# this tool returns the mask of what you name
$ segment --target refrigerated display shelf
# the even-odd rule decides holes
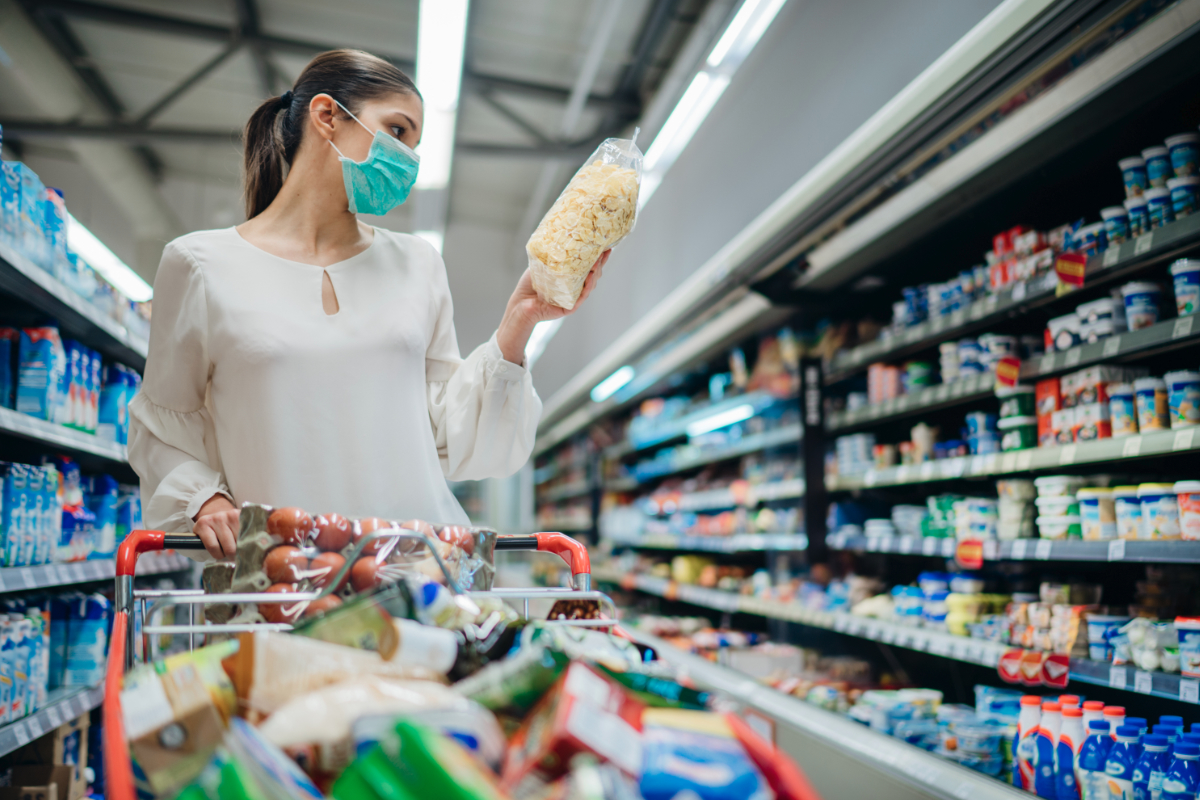
[[[1197,426],[1051,447],[1042,447],[985,456],[963,456],[927,462],[918,466],[903,466],[869,471],[857,476],[826,476],[826,488],[830,491],[845,491],[876,487],[920,484],[957,479],[1005,475],[1044,470],[1052,470],[1109,462],[1119,459],[1143,458],[1176,454],[1195,454],[1200,448],[1200,436],[1196,435]]]
[[[857,409],[837,412],[830,415],[827,421],[827,429],[832,432],[840,431],[862,426],[869,423],[886,421],[964,403],[971,402],[994,396],[995,377],[989,372],[925,388],[919,391]]]
[[[46,705],[33,714],[16,721],[0,726],[0,757],[5,756],[48,733],[65,723],[75,719],[101,705],[104,693],[103,687],[72,686],[49,690]]]
[[[657,514],[668,514],[678,512],[701,512],[741,507],[752,508],[761,503],[804,497],[805,487],[803,479],[793,478],[741,486],[731,486],[694,492],[684,493],[657,502]],[[669,500],[674,506],[669,509],[661,507]],[[647,504],[654,504],[653,495],[646,499]]]
[[[22,438],[45,443],[65,450],[97,456],[119,463],[127,463],[127,446],[99,438],[95,435],[33,417],[11,409],[0,407],[0,433],[14,435]]]
[[[1028,560],[1033,561],[1103,561],[1149,563],[1200,563],[1200,541],[1167,541],[1111,540],[1099,541],[1036,539],[986,540],[982,542],[984,561]],[[851,536],[837,532],[827,535],[826,544],[830,549],[928,556],[947,558],[953,556],[958,543],[952,538],[908,536]]]
[[[606,537],[613,545],[636,548],[731,553],[766,551],[789,552],[801,552],[807,549],[808,540],[804,534],[766,533],[762,534],[738,534],[726,536],[704,536],[661,534],[651,534],[638,537]]]
[[[568,499],[588,494],[593,490],[594,484],[586,479],[563,484],[544,491],[539,499],[544,502],[555,502],[561,500]]]
[[[678,417],[653,426],[650,430],[637,436],[629,436],[626,440],[604,449],[604,456],[610,459],[620,459],[631,454],[687,435],[687,428],[692,424],[745,405],[751,405],[755,414],[777,402],[785,402],[791,398],[778,398],[766,392],[757,391],[712,402]]]
[[[718,448],[704,449],[673,461],[669,468],[645,473],[639,476],[633,476],[605,481],[604,488],[610,491],[628,491],[646,482],[706,465],[746,455],[774,447],[799,442],[802,436],[802,426],[798,423],[759,433],[746,435],[734,444]]]
[[[593,571],[596,579],[669,599],[729,613],[741,613],[831,630],[843,634],[991,668],[997,667],[1001,657],[1012,646],[892,622],[856,616],[846,612],[838,613],[809,609],[798,604],[759,599],[718,590],[676,583],[667,579],[643,575],[624,575],[605,570]],[[1196,704],[1200,703],[1197,691],[1200,681],[1175,674],[1137,670],[1131,666],[1115,667],[1107,662],[1071,658],[1070,663],[1070,679]]]
[[[917,788],[921,795],[952,800],[1016,800],[1031,796],[996,779],[971,770],[837,714],[778,691],[741,673],[680,650],[649,634],[634,630],[629,635],[639,643],[653,648],[661,659],[682,670],[702,688],[723,694],[770,721],[776,728],[789,727],[788,736],[777,730],[775,739],[796,742],[794,731],[847,756],[851,766],[857,765],[880,772],[892,779]],[[806,743],[798,743],[799,750],[791,754],[806,770],[805,759],[812,754]]]
[[[825,380],[827,385],[841,381],[860,371],[873,362],[900,358],[923,349],[933,347],[942,341],[956,338],[1060,299],[1065,304],[1073,302],[1070,292],[1060,296],[1056,295],[1057,275],[1051,272],[1028,282],[1021,282],[973,303],[964,309],[923,322],[887,339],[881,339],[838,353]],[[1141,264],[1160,261],[1181,249],[1200,241],[1200,215],[1192,215],[1113,248],[1089,260],[1087,267],[1087,285],[1115,278]]]
[[[76,338],[108,356],[140,370],[144,369],[149,343],[132,332],[5,243],[0,242],[0,290],[19,298],[34,308],[57,321],[65,335]]]
[[[82,583],[111,580],[115,577],[115,559],[98,559],[88,561],[20,567],[10,567],[0,568],[0,593],[36,590]],[[144,554],[137,563],[137,576],[176,572],[191,568],[196,562],[178,553]]]

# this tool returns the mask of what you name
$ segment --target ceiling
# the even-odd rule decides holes
[[[335,47],[356,47],[376,53],[411,73],[416,50],[417,0],[30,0],[15,0],[89,95],[91,112],[64,118],[34,114],[18,95],[0,85],[0,118],[7,143],[35,148],[88,139],[116,142],[132,149],[160,187],[173,181],[199,181],[237,191],[241,151],[236,134],[259,102],[288,88],[313,53]],[[581,159],[604,137],[627,132],[651,98],[709,0],[475,0],[471,4],[448,221],[503,229],[523,239],[522,221],[539,217]],[[621,7],[574,135],[563,136],[563,113],[591,41],[615,2]],[[240,221],[240,211],[211,204],[174,204],[184,231]],[[546,163],[560,164],[539,209],[528,208]],[[407,213],[403,207],[388,218],[389,227],[407,230]]]

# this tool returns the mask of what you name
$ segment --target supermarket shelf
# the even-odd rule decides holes
[[[120,463],[127,463],[126,446],[101,439],[95,435],[43,420],[6,408],[0,408],[0,432],[44,443],[70,451],[98,456]]]
[[[808,540],[804,534],[739,534],[727,536],[696,536],[665,534],[653,534],[634,538],[608,537],[608,541],[615,545],[635,548],[681,550],[726,553],[753,552],[760,551],[801,552],[807,549]]]
[[[866,424],[899,418],[994,396],[995,376],[990,372],[926,388],[920,391],[855,410],[837,412],[828,416],[827,429],[832,432],[841,431],[862,426]]]
[[[1149,563],[1200,563],[1200,541],[1134,541],[1118,540],[1096,541],[1036,539],[992,540],[983,542],[983,559],[988,561],[1024,560],[1045,561],[1103,561]],[[907,536],[849,536],[837,532],[827,535],[826,544],[830,549],[929,556],[947,558],[954,556],[957,540],[950,538]]]
[[[92,687],[79,686],[54,689],[48,693],[46,705],[34,714],[17,721],[0,726],[0,757],[7,755],[56,728],[100,706],[102,702],[104,693],[102,686]]]
[[[1173,347],[1200,343],[1200,325],[1196,321],[1196,315],[1171,319],[1141,330],[1122,333],[1092,344],[1081,345],[1059,353],[1050,353],[1023,364],[1021,370],[1021,380],[1033,380],[1097,363],[1123,359],[1129,356],[1160,352]]]
[[[1110,663],[1081,659],[1071,659],[1070,676],[1071,680],[1144,694],[1194,704],[1200,702],[1200,680],[1184,677],[1178,674],[1139,670],[1133,665],[1115,666]]]
[[[588,494],[593,490],[594,485],[591,481],[585,480],[580,480],[554,487],[543,492],[539,500],[543,502],[555,502],[561,500],[568,499]]]
[[[980,300],[961,310],[906,329],[899,335],[858,346],[838,354],[826,379],[827,385],[841,381],[876,361],[897,359],[947,340],[959,337],[1056,300],[1057,276],[1052,272],[1027,283],[1021,283]],[[1157,261],[1178,249],[1200,241],[1200,215],[1191,215],[1090,259],[1087,268],[1087,285],[1116,277],[1145,262]],[[1062,296],[1065,304],[1075,303],[1069,292]]]
[[[637,451],[655,446],[687,435],[687,427],[693,423],[719,413],[746,405],[752,405],[756,414],[774,403],[787,401],[765,392],[759,391],[727,398],[703,406],[678,417],[654,426],[649,433],[635,437],[630,437],[623,442],[608,448],[604,451],[605,456],[611,458],[621,458]]]
[[[707,449],[678,460],[667,469],[644,475],[639,478],[630,478],[606,481],[604,488],[611,491],[627,491],[643,483],[713,463],[738,457],[766,449],[800,441],[802,434],[802,426],[797,423],[761,433],[747,435],[734,444],[726,447]]]
[[[804,479],[794,478],[755,484],[737,485],[714,489],[679,494],[668,498],[674,502],[674,508],[667,510],[659,509],[658,514],[667,514],[677,512],[701,512],[741,507],[752,508],[763,502],[801,498],[805,493]],[[645,500],[649,504],[653,494]],[[647,513],[653,510],[648,508]]]
[[[55,319],[65,334],[115,359],[140,370],[144,369],[149,342],[135,335],[5,243],[0,243],[0,290],[21,299],[39,311]]]
[[[1192,427],[1060,446],[1034,448],[1001,454],[947,458],[915,466],[894,467],[882,470],[869,470],[861,476],[827,476],[826,487],[829,491],[844,491],[883,486],[907,485],[965,478],[995,476],[1041,470],[1066,468],[1109,461],[1176,454],[1195,454],[1200,448],[1200,437]]]
[[[99,559],[95,560],[60,564],[53,564],[25,567],[14,567],[0,568],[0,592],[10,592],[25,591],[113,579],[115,575],[115,559]],[[137,561],[137,576],[175,572],[189,569],[195,562],[178,553],[143,554]]]
[[[814,775],[826,774],[805,760],[844,757],[849,764],[838,763],[831,776],[839,778],[836,785],[845,786],[845,767],[871,769],[916,788],[925,796],[954,800],[1016,800],[1029,795],[995,779],[958,765],[842,716],[777,691],[741,673],[680,650],[649,634],[632,629],[630,636],[640,643],[652,647],[661,659],[682,670],[701,687],[725,695],[775,723],[777,742],[795,742],[795,751],[790,753],[804,769]],[[795,733],[804,736],[805,741],[796,741]],[[786,734],[779,727],[789,728]]]

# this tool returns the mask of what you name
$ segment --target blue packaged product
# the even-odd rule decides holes
[[[1108,796],[1113,800],[1133,800],[1133,777],[1134,769],[1141,756],[1141,749],[1139,742],[1141,736],[1139,727],[1126,724],[1117,728],[1115,744],[1111,748],[1105,766],[1105,771],[1108,777]]]
[[[77,561],[86,560],[95,547],[96,537],[95,515],[87,506],[78,505],[62,508],[62,530],[60,538],[60,561]]]
[[[66,373],[66,354],[57,328],[48,326],[22,329],[19,350],[19,361],[16,400],[16,410],[44,420],[61,422],[62,404],[60,400],[61,382]]]
[[[109,475],[95,475],[86,479],[88,490],[86,495],[88,508],[95,515],[95,542],[89,558],[114,558],[116,547],[117,508],[119,493],[117,481]]]
[[[103,386],[99,399],[96,435],[100,438],[122,444],[127,444],[128,436],[128,402],[132,395],[132,384],[129,371],[121,364],[111,364],[105,368]]]
[[[0,161],[0,239],[10,246],[17,247],[19,243],[20,233],[21,169],[20,162]]]
[[[13,638],[13,627],[6,614],[0,614],[0,724],[11,721],[14,685],[15,642]]]
[[[14,686],[12,710],[14,720],[21,718],[28,714],[27,706],[29,683],[29,675],[31,648],[32,643],[30,637],[31,624],[29,620],[20,614],[10,614],[9,617],[15,630],[14,639],[15,646],[14,655]]]
[[[1098,798],[1107,797],[1107,780],[1106,765],[1109,753],[1114,743],[1109,730],[1109,723],[1102,720],[1089,722],[1087,737],[1080,748],[1077,760],[1076,777],[1083,798]]]
[[[66,674],[66,685],[96,685],[103,680],[107,652],[108,630],[111,605],[103,595],[89,595],[73,605],[73,614],[69,623]]]
[[[47,186],[41,199],[42,223],[46,250],[45,254],[46,262],[44,266],[57,276],[62,275],[66,264],[67,244],[67,229],[68,219],[66,207],[61,190]]]
[[[15,398],[17,367],[18,361],[17,354],[20,338],[20,332],[14,328],[0,328],[0,406],[11,409],[15,407]]]
[[[1194,213],[1197,208],[1197,196],[1200,189],[1200,177],[1194,176],[1175,178],[1168,181],[1167,188],[1170,194],[1171,209],[1175,219],[1180,219]]]
[[[41,207],[45,189],[42,182],[35,172],[26,165],[20,163],[21,192],[19,246],[26,256],[39,266],[45,266],[46,248],[41,216]]]
[[[1161,800],[1195,800],[1197,790],[1200,786],[1200,746],[1188,743],[1177,743],[1174,750],[1174,757],[1162,782]]]
[[[1149,188],[1160,188],[1166,186],[1166,182],[1173,174],[1169,156],[1169,149],[1164,145],[1148,147],[1142,151],[1142,155],[1145,160]]]
[[[68,642],[68,629],[72,603],[77,602],[80,595],[76,593],[60,593],[52,596],[49,602],[50,610],[50,630],[49,663],[47,681],[48,687],[52,689],[65,685],[66,662]]]
[[[1162,783],[1170,763],[1169,746],[1166,735],[1150,734],[1142,738],[1143,753],[1135,765],[1132,775],[1133,793],[1135,800],[1149,800],[1160,798]]]
[[[1056,752],[1058,739],[1061,728],[1061,705],[1057,702],[1049,701],[1042,704],[1041,716],[1036,740],[1034,790],[1038,796],[1047,800],[1053,800],[1057,797]]]
[[[707,800],[764,800],[772,795],[765,781],[743,747],[722,717],[701,712],[666,709],[648,709],[643,713],[642,766],[639,787],[644,800],[669,800],[681,794]]]
[[[129,533],[142,527],[142,522],[139,486],[119,485],[118,490],[116,537],[116,545],[119,547]]]
[[[4,463],[0,463],[0,471],[4,476],[2,495],[3,500],[0,512],[4,542],[4,566],[20,566],[21,548],[21,538],[23,530],[23,509],[20,502],[25,476],[21,465]]]
[[[1165,141],[1168,151],[1174,177],[1178,178],[1197,175],[1200,158],[1200,134],[1189,132],[1168,137]]]
[[[1163,188],[1149,188],[1145,194],[1150,230],[1162,227],[1174,221],[1173,203],[1170,190],[1164,186]]]
[[[84,363],[86,359],[86,348],[74,340],[64,340],[63,344],[66,357],[66,376],[67,410],[65,414],[65,424],[74,428],[81,428],[80,422],[82,418],[82,396],[84,392]]]
[[[90,357],[89,363],[90,369],[87,384],[88,389],[87,406],[87,423],[89,432],[95,433],[97,428],[99,399],[102,383],[102,360],[98,351],[89,351]]]
[[[1140,197],[1149,186],[1146,161],[1142,156],[1133,156],[1119,160],[1118,165],[1121,171],[1127,197]]]
[[[42,490],[43,478],[41,471],[31,466],[26,465],[26,481],[19,500],[22,510],[21,519],[22,523],[20,536],[21,546],[20,564],[31,565],[36,563],[35,558],[37,542],[41,527],[41,504],[38,500]]]

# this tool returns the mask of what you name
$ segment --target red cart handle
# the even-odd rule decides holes
[[[556,532],[541,532],[528,536],[499,536],[496,540],[495,550],[500,551],[537,551],[554,553],[562,558],[570,568],[573,578],[573,584],[576,589],[590,590],[591,573],[589,553],[585,545],[569,536]]]

